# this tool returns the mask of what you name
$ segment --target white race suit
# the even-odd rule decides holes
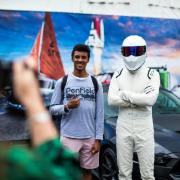
[[[141,178],[144,180],[154,180],[154,130],[152,116],[152,107],[156,100],[158,96],[159,92],[160,81],[159,74],[156,70],[150,69],[143,66],[133,74],[125,68],[119,71],[115,72],[112,78],[109,89],[108,96],[108,104],[113,105],[119,106],[119,112],[116,129],[116,136],[117,158],[119,170],[119,180],[128,180],[132,179],[133,152],[136,151],[137,152],[140,168]]]

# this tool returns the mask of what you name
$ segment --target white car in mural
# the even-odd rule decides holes
[[[48,108],[49,107],[51,99],[55,86],[56,80],[50,79],[45,77],[41,77],[39,78],[40,92],[42,97],[45,105]],[[20,104],[17,101],[14,97],[12,93],[11,93],[8,99],[8,109],[11,110],[17,110],[24,111],[24,107]]]
[[[47,78],[39,78],[40,87],[40,91],[43,98],[44,102],[47,108],[48,107],[49,107],[51,99],[55,86],[56,80],[51,79]]]

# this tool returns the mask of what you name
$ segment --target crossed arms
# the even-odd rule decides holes
[[[154,74],[149,81],[148,85],[145,87],[144,92],[140,93],[129,91],[119,89],[119,83],[117,77],[116,79],[116,75],[113,76],[111,82],[109,89],[108,96],[108,101],[109,105],[111,105],[123,107],[127,107],[144,106],[151,106],[155,103],[158,96],[159,92],[160,81],[158,72],[155,72]]]

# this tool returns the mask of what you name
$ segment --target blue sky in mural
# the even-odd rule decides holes
[[[121,65],[120,50],[120,45],[125,37],[131,34],[137,34],[142,36],[146,39],[148,46],[149,63],[151,61],[153,66],[163,64],[167,65],[173,73],[180,74],[180,20],[162,19],[118,16],[99,16],[104,22],[105,41],[105,45],[102,58],[104,71],[111,71]],[[33,45],[38,32],[39,31],[44,18],[44,12],[8,11],[0,11],[0,58],[10,60],[29,54]],[[69,71],[72,66],[70,54],[73,47],[76,43],[84,43],[88,37],[92,21],[95,15],[87,15],[67,13],[51,13],[51,15],[60,52],[64,66],[66,71]]]

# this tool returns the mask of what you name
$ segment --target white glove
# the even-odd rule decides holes
[[[131,93],[127,91],[123,91],[121,95],[122,100],[130,104],[131,108],[133,108],[138,107],[136,105],[131,103],[129,96],[129,93]]]
[[[128,97],[126,92],[124,90],[121,94],[121,96],[122,100],[123,100],[130,103],[130,101]]]

